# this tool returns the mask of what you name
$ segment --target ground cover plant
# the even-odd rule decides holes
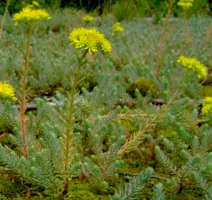
[[[170,199],[207,200],[212,199],[212,98],[211,85],[212,57],[212,21],[210,16],[202,15],[189,15],[194,1],[179,1],[179,3],[168,1],[169,8],[166,12],[165,19],[158,23],[148,18],[136,18],[120,22],[112,14],[100,17],[90,13],[70,9],[56,10],[44,10],[36,1],[11,16],[7,14],[3,16],[4,22],[0,43],[0,199],[93,199],[130,200],[151,199],[155,200]],[[175,9],[180,9],[182,17],[172,18]]]

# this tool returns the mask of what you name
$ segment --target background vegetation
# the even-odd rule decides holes
[[[67,7],[71,8],[84,9],[90,12],[96,12],[101,15],[102,14],[106,14],[111,13],[120,18],[120,20],[125,19],[129,19],[135,16],[149,16],[160,15],[165,16],[166,11],[167,11],[170,0],[150,0],[152,1],[146,0],[38,0],[39,4],[40,4],[44,7],[53,9],[57,9]],[[210,0],[194,0],[194,7],[191,12],[194,14],[202,13],[200,14],[206,14],[210,13],[210,8],[212,4]],[[10,0],[10,4],[9,9],[10,13],[18,12],[24,5],[32,3],[32,0]],[[4,13],[4,8],[6,4],[6,0],[0,0],[0,13]],[[177,8],[175,11],[175,15],[179,15],[179,11]],[[179,0],[175,0],[175,4],[176,6]]]

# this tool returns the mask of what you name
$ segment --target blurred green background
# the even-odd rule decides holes
[[[160,16],[164,16],[168,7],[171,3],[177,4],[179,0],[124,0],[37,0],[41,7],[58,10],[66,7],[79,9],[83,9],[89,12],[95,12],[100,15],[105,14],[111,13],[116,16],[120,20],[126,19],[130,19],[136,16],[146,17],[158,15]],[[192,14],[202,14],[204,15],[211,14],[210,10],[212,1],[210,0],[194,0],[194,6],[192,9]],[[33,0],[9,0],[10,2],[9,10],[10,14],[12,14],[19,11],[23,6],[27,4],[31,4]],[[7,0],[0,0],[0,13],[3,14],[6,4]],[[179,7],[173,15],[178,16]]]

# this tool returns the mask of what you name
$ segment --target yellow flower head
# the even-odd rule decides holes
[[[195,58],[188,58],[184,56],[180,56],[177,61],[179,63],[185,68],[189,71],[193,71],[197,76],[199,80],[201,80],[207,76],[207,72],[206,67]]]
[[[203,102],[202,113],[203,116],[210,115],[212,115],[212,97],[206,97]]]
[[[0,82],[0,98],[4,99],[8,99],[14,101],[18,100],[17,99],[15,96],[14,89],[11,85],[4,82]]]
[[[112,35],[116,35],[124,31],[124,29],[121,24],[120,22],[116,22],[112,27]]]
[[[92,23],[94,21],[94,17],[89,15],[85,15],[82,19],[85,23]]]
[[[78,49],[82,49],[89,50],[87,51],[91,54],[97,53],[95,52],[100,51],[106,54],[110,53],[112,49],[110,42],[105,38],[103,34],[98,31],[94,28],[76,28],[71,32],[69,36],[70,44],[75,46]]]
[[[177,5],[185,9],[188,9],[192,7],[193,5],[193,0],[180,0]]]
[[[21,12],[15,14],[14,17],[15,22],[16,20],[16,25],[20,24],[21,23],[26,23],[30,25],[31,25],[35,22],[43,20],[47,20],[51,18],[50,17],[46,10],[42,9],[34,9],[34,7],[32,6],[28,6],[24,8],[20,11]]]

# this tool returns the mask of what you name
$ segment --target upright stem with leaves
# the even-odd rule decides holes
[[[30,27],[26,34],[27,35],[26,42],[26,47],[25,58],[24,56],[25,61],[23,71],[22,89],[21,98],[19,102],[20,102],[20,111],[19,115],[20,119],[20,123],[22,136],[22,140],[23,144],[22,151],[23,155],[26,156],[28,155],[28,148],[26,134],[25,124],[26,118],[25,114],[27,101],[26,98],[27,88],[27,82],[28,80],[27,75],[27,71],[29,67],[29,63],[30,49],[30,43],[31,33],[31,29]]]
[[[73,84],[71,88],[71,95],[69,95],[69,101],[70,105],[66,122],[67,127],[66,128],[65,149],[64,154],[65,158],[64,163],[64,170],[66,174],[68,174],[69,158],[70,150],[70,146],[71,138],[73,127],[73,123],[74,103],[75,97],[77,90],[77,86],[80,75],[81,66],[85,63],[84,60],[85,57],[88,51],[86,49],[80,58],[79,56],[78,59],[78,64],[76,73],[74,79]],[[69,180],[70,179],[66,178],[65,183],[65,190],[66,190],[69,184]]]
[[[69,37],[70,41],[70,45],[72,45],[76,47],[77,50],[82,49],[82,54],[78,58],[78,65],[71,90],[71,95],[69,95],[69,105],[68,114],[65,120],[66,124],[66,131],[64,141],[65,139],[64,162],[64,174],[65,176],[64,189],[63,193],[67,193],[67,191],[69,184],[70,180],[68,170],[70,163],[69,157],[70,153],[70,145],[71,139],[73,132],[73,126],[74,122],[73,117],[75,109],[74,104],[75,96],[77,88],[77,84],[79,79],[81,66],[86,62],[84,59],[88,53],[91,55],[100,51],[105,54],[106,54],[110,53],[112,49],[109,41],[105,38],[103,34],[102,34],[94,28],[89,29],[85,28],[76,28],[70,33]]]
[[[33,5],[31,5],[24,8],[18,13],[14,14],[15,27],[16,26],[23,25],[22,28],[24,29],[24,33],[26,33],[26,50],[24,58],[25,62],[24,63],[23,73],[22,88],[21,96],[19,101],[20,105],[20,110],[19,114],[20,122],[20,126],[22,137],[22,154],[25,156],[29,155],[28,154],[28,147],[26,135],[26,131],[25,124],[26,118],[25,114],[26,108],[27,99],[26,101],[27,86],[28,76],[27,78],[27,73],[29,66],[30,46],[30,41],[32,30],[34,26],[38,21],[43,20],[48,20],[51,18],[50,17],[46,10],[39,9],[35,9]]]

